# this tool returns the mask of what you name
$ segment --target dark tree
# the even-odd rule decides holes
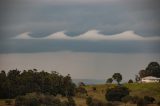
[[[142,79],[137,75],[135,75],[135,81],[138,82]]]
[[[160,77],[160,64],[159,66],[158,62],[153,62],[149,63],[145,70],[141,70],[139,73],[139,74],[141,78],[149,76]]]
[[[133,80],[131,79],[127,82],[129,83],[133,83]]]
[[[122,75],[119,73],[114,73],[114,76],[113,74],[112,78],[117,81],[117,82],[119,85],[122,79]]]
[[[127,96],[128,94],[129,96],[129,92],[128,88],[121,86],[116,86],[116,87],[108,89],[106,92],[105,96],[106,98],[106,100],[111,101],[121,101],[123,97]]]
[[[108,78],[106,82],[107,83],[112,83],[113,81],[113,79],[112,78]]]
[[[25,95],[26,93],[39,92],[46,94],[48,94],[55,95],[60,94],[64,96],[74,96],[75,90],[75,85],[72,81],[71,77],[69,75],[65,76],[63,76],[56,72],[52,72],[50,73],[43,71],[39,71],[35,69],[26,71],[27,70],[22,71],[15,69],[17,70],[10,70],[6,75],[5,71],[1,71],[0,74],[0,97],[1,99],[14,98],[20,95]]]

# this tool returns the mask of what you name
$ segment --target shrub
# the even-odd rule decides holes
[[[15,105],[18,106],[39,106],[40,104],[40,103],[37,97],[33,95],[29,94],[25,96],[18,96],[15,101]]]
[[[114,106],[108,103],[106,103],[96,99],[91,98],[93,97],[88,97],[86,100],[86,102],[87,106]]]
[[[106,106],[114,106],[113,103],[108,102],[107,104],[106,102]]]
[[[132,96],[131,101],[133,104],[136,104],[140,98],[137,96]]]
[[[133,80],[131,79],[127,82],[129,83],[133,83]]]
[[[68,97],[68,106],[76,106],[76,104],[73,98],[72,97]]]
[[[82,98],[87,96],[87,90],[86,89],[82,87],[78,87],[77,89],[76,87],[76,95],[80,97],[82,97]]]
[[[110,84],[114,81],[113,80],[112,78],[108,78],[106,82],[106,83]]]
[[[159,106],[160,106],[160,101],[156,104]]]
[[[92,90],[95,91],[97,90],[96,87],[92,87]]]
[[[139,100],[137,102],[137,106],[147,106],[147,105],[144,100],[145,99],[139,98]]]
[[[155,100],[155,98],[148,96],[144,96],[144,101],[148,104],[152,104]]]
[[[68,102],[67,101],[63,101],[62,103],[61,101],[61,106],[68,106]]]
[[[92,97],[87,97],[86,99],[86,103],[88,106],[92,106],[91,105],[93,101]]]
[[[125,104],[131,101],[132,99],[132,97],[128,95],[124,97],[120,100],[125,103]]]
[[[6,105],[11,105],[12,104],[12,100],[10,99],[6,99],[5,102]]]
[[[121,86],[116,86],[116,87],[108,89],[106,92],[105,97],[108,101],[121,101],[122,98],[128,95],[129,95],[129,91],[128,88]]]
[[[42,105],[47,106],[60,106],[61,105],[61,101],[53,96],[40,94],[33,93],[29,93],[31,94],[28,94],[24,96],[18,96],[15,101],[15,106],[44,106]]]

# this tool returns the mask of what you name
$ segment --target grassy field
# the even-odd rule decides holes
[[[130,89],[130,95],[135,96],[143,97],[146,96],[151,96],[155,98],[157,100],[155,101],[160,101],[160,83],[146,83],[140,84],[135,83],[131,84],[125,84],[123,85]],[[111,87],[116,86],[114,85],[108,84],[105,84],[101,85],[89,85],[85,86],[85,88],[87,91],[89,96],[91,96],[96,99],[106,102],[107,102],[105,98],[105,93],[106,89],[110,88]],[[75,99],[77,106],[87,106],[86,103],[85,96],[83,97],[77,96],[73,99]],[[6,106],[4,100],[0,100],[0,106]],[[135,106],[137,105],[131,104],[127,104],[127,106]],[[122,102],[120,105],[121,106],[125,106]],[[93,87],[97,88],[96,89],[96,91],[93,90]],[[158,106],[156,105],[147,105],[150,106]],[[66,98],[61,98],[64,99]]]
[[[160,100],[160,83],[133,83],[129,84],[124,84],[125,87],[126,85],[127,89],[128,87],[130,91],[130,95],[135,96],[143,97],[146,96],[151,96],[155,97],[156,100]],[[105,95],[104,97],[106,89],[109,89],[107,88],[112,87],[116,85],[102,84],[104,85],[93,85],[87,86],[85,87],[88,92],[89,95],[92,96],[97,99],[104,100],[105,100]],[[92,88],[95,87],[96,87],[97,90],[95,91],[94,92]]]

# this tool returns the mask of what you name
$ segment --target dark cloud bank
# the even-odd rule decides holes
[[[60,1],[52,0],[6,0],[2,0],[0,4],[0,15],[1,13],[0,22],[0,35],[1,39],[0,46],[0,53],[13,53],[17,52],[21,53],[30,52],[41,52],[64,51],[71,51],[98,52],[123,53],[135,53],[140,52],[151,53],[160,52],[159,48],[160,42],[130,41],[99,41],[95,42],[89,41],[74,41],[42,40],[37,41],[33,40],[14,40],[9,38],[13,37],[25,32],[32,32],[31,36],[36,37],[43,37],[47,36],[52,33],[65,30],[67,35],[72,36],[78,36],[78,35],[93,29],[100,30],[102,34],[110,35],[120,33],[126,31],[131,30],[140,35],[144,37],[160,36],[160,13],[159,15],[160,7],[159,8],[160,0],[101,0],[98,2],[94,0],[79,0],[75,1],[71,0],[58,0]]]

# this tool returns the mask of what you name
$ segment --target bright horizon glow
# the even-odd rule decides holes
[[[71,37],[65,34],[65,31],[61,31],[61,32],[54,33],[45,37],[36,38],[31,36],[30,35],[31,32],[26,32],[19,35],[13,38],[14,39],[28,39],[43,40],[47,39],[56,40],[87,40],[91,41],[106,40],[160,40],[160,37],[143,37],[134,33],[134,31],[126,31],[118,34],[112,35],[104,35],[99,32],[101,31],[95,30],[89,30],[89,31],[83,34],[73,37]]]

